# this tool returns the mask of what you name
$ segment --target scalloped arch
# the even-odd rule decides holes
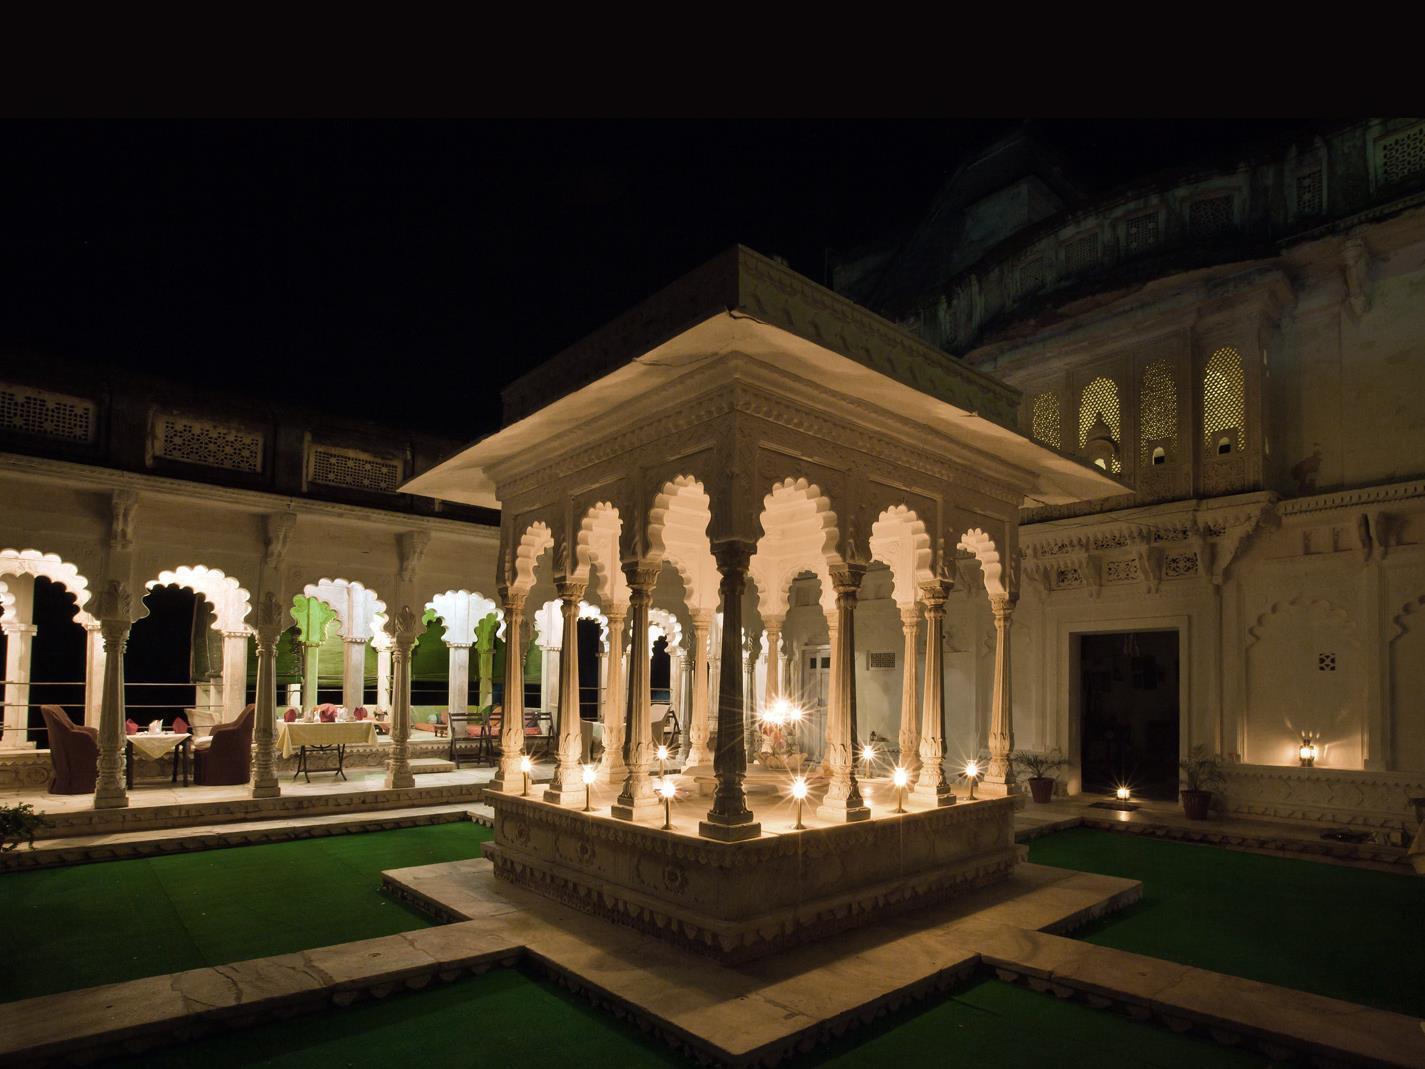
[[[707,531],[711,519],[710,499],[702,482],[692,475],[682,474],[665,482],[653,499],[647,526],[649,560],[670,562],[684,584],[684,602],[693,615],[716,611],[719,594],[719,578]]]
[[[88,582],[75,565],[62,559],[58,554],[41,552],[34,549],[17,550],[6,548],[0,550],[0,576],[11,575],[17,576],[28,575],[45,578],[64,587],[73,598],[78,610],[74,621],[82,625],[93,624],[93,619],[85,609],[91,595]],[[9,605],[13,606],[13,594]]]
[[[495,615],[500,623],[496,635],[502,638],[504,631],[504,613],[495,601],[478,592],[462,589],[442,591],[425,604],[425,609],[433,611],[445,629],[445,641],[473,645],[477,626],[490,615]]]
[[[991,536],[979,528],[972,528],[962,534],[957,544],[957,548],[973,554],[980,564],[987,594],[991,596],[1008,594],[1003,579],[1003,564],[999,550]]]
[[[913,509],[903,504],[890,507],[882,512],[872,526],[868,543],[872,558],[888,565],[892,571],[895,600],[900,607],[913,606],[919,597],[919,585],[933,580],[931,540],[925,524]]]
[[[252,629],[245,621],[251,609],[249,592],[233,577],[227,576],[223,571],[200,564],[161,571],[156,578],[148,580],[145,584],[145,590],[152,590],[161,586],[176,586],[188,589],[203,597],[213,608],[215,619],[211,629],[226,633],[250,633]]]
[[[757,587],[759,613],[765,617],[784,617],[788,609],[788,591],[792,579],[804,572],[811,572],[821,582],[823,610],[830,611],[834,604],[834,594],[830,579],[830,566],[842,563],[837,548],[838,518],[829,501],[817,485],[804,478],[789,478],[776,483],[765,497],[759,523],[763,532],[749,566],[749,573]]]
[[[516,545],[514,557],[514,575],[510,584],[511,593],[527,595],[534,586],[536,579],[536,568],[539,557],[554,545],[553,535],[548,525],[542,521],[534,521],[523,533]]]
[[[667,651],[670,655],[680,648],[683,633],[681,624],[676,615],[668,610],[659,608],[651,608],[649,612],[650,652],[657,637],[665,637],[667,641]]]
[[[578,576],[587,580],[603,603],[612,606],[626,605],[629,600],[628,584],[622,569],[621,543],[623,530],[623,522],[618,508],[608,501],[601,501],[590,507],[581,519],[576,544]]]
[[[1285,616],[1313,615],[1337,625],[1343,625],[1353,633],[1356,625],[1346,610],[1335,606],[1325,599],[1310,599],[1300,594],[1292,598],[1273,603],[1266,612],[1259,615],[1256,621],[1248,630],[1245,647],[1249,648],[1257,642],[1273,621]]]
[[[387,607],[374,591],[364,586],[361,582],[338,578],[324,578],[317,583],[307,584],[303,589],[303,595],[316,598],[326,604],[336,613],[341,637],[354,640],[370,640],[378,633],[384,631],[388,618]]]

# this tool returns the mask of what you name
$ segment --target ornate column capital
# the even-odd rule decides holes
[[[407,656],[424,630],[420,617],[408,604],[390,618],[391,631],[394,651],[403,656]]]
[[[900,620],[904,631],[913,631],[918,627],[921,616],[921,606],[917,603],[913,602],[907,605],[902,605],[898,607]]]
[[[473,643],[453,642],[447,640],[443,643],[450,649],[461,649],[468,650],[474,645]],[[357,644],[365,644],[366,639],[348,639],[347,642]]]
[[[856,595],[867,571],[867,565],[858,561],[846,561],[829,568],[832,585],[839,598],[848,595]]]
[[[262,650],[274,648],[285,628],[287,618],[284,604],[269,590],[259,601],[254,613],[253,628],[257,638],[258,649]]]
[[[646,561],[632,561],[621,564],[623,572],[630,588],[630,602],[635,601],[640,593],[651,597],[661,570],[661,563],[654,563]]]
[[[711,549],[720,573],[725,579],[732,573],[745,577],[751,558],[755,551],[755,542],[736,539],[726,539],[713,544]]]
[[[1016,607],[1018,601],[1008,594],[991,594],[990,599],[991,609],[997,621],[1011,616]]]
[[[566,578],[556,580],[554,584],[558,598],[566,603],[573,602],[577,604],[583,597],[587,589],[587,580]]]

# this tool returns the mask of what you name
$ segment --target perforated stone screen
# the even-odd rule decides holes
[[[1117,384],[1112,380],[1102,375],[1093,379],[1083,390],[1081,395],[1079,448],[1083,448],[1087,442],[1090,431],[1100,414],[1109,428],[1115,444],[1121,440],[1121,424]],[[1116,473],[1121,471],[1121,463],[1115,457],[1111,469]]]
[[[314,445],[310,447],[308,478],[309,482],[345,488],[394,494],[402,481],[403,465],[399,460],[383,457],[350,448]]]
[[[1237,449],[1245,447],[1245,423],[1244,378],[1240,354],[1233,347],[1222,347],[1213,352],[1206,365],[1203,382],[1203,423],[1204,445],[1210,454],[1216,454],[1219,438],[1226,430],[1237,430]]]
[[[1190,233],[1195,238],[1208,238],[1217,236],[1229,230],[1232,225],[1232,195],[1224,195],[1194,201],[1189,207],[1188,219]]]
[[[1045,259],[1041,256],[1025,262],[1019,266],[1019,292],[1024,293],[1030,293],[1043,287],[1046,280]]]
[[[1059,402],[1058,396],[1050,391],[1038,395],[1034,398],[1032,406],[1032,437],[1056,449],[1061,449],[1061,426]]]
[[[1140,393],[1140,432],[1142,463],[1149,463],[1153,446],[1163,441],[1175,439],[1177,432],[1177,408],[1176,387],[1170,363],[1166,360],[1157,360],[1148,365],[1144,373]]]
[[[1320,214],[1323,210],[1322,195],[1323,190],[1322,173],[1319,169],[1298,176],[1296,184],[1297,192],[1297,210],[1300,215],[1311,216]]]
[[[896,665],[896,653],[892,651],[868,651],[868,668],[874,670],[894,669]]]
[[[1100,257],[1100,235],[1096,232],[1074,239],[1065,245],[1065,270],[1070,273],[1090,268],[1098,264]]]
[[[1160,236],[1158,215],[1156,211],[1141,214],[1128,219],[1125,226],[1125,251],[1131,254],[1143,251],[1158,244]]]
[[[88,443],[94,440],[96,405],[87,399],[18,385],[0,384],[0,429],[79,443]]]
[[[229,470],[256,474],[262,472],[263,438],[260,433],[187,415],[166,414],[156,416],[154,421],[153,452],[156,457]]]
[[[1383,179],[1387,184],[1403,180],[1425,170],[1425,124],[1421,124],[1380,142],[1380,171]]]

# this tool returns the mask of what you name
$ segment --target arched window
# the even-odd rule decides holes
[[[1056,449],[1061,449],[1061,434],[1059,400],[1054,392],[1046,392],[1038,395],[1033,399],[1032,412],[1032,434],[1033,438]]]
[[[1233,347],[1222,347],[1213,352],[1206,365],[1203,382],[1203,421],[1204,447],[1209,455],[1223,455],[1242,450],[1245,445],[1244,377],[1240,354]]]
[[[1080,428],[1079,445],[1092,462],[1105,470],[1116,474],[1121,472],[1122,466],[1117,447],[1121,434],[1119,401],[1116,383],[1107,377],[1100,376],[1093,379],[1082,391],[1080,407]]]
[[[1171,366],[1167,360],[1157,360],[1148,365],[1144,373],[1140,393],[1140,438],[1142,463],[1149,465],[1165,464],[1168,460],[1177,437],[1177,411],[1176,388]]]

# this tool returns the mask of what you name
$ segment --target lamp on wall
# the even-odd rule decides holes
[[[1312,767],[1319,756],[1319,746],[1316,740],[1319,739],[1319,733],[1303,732],[1300,744],[1298,748],[1298,756],[1301,767]]]

